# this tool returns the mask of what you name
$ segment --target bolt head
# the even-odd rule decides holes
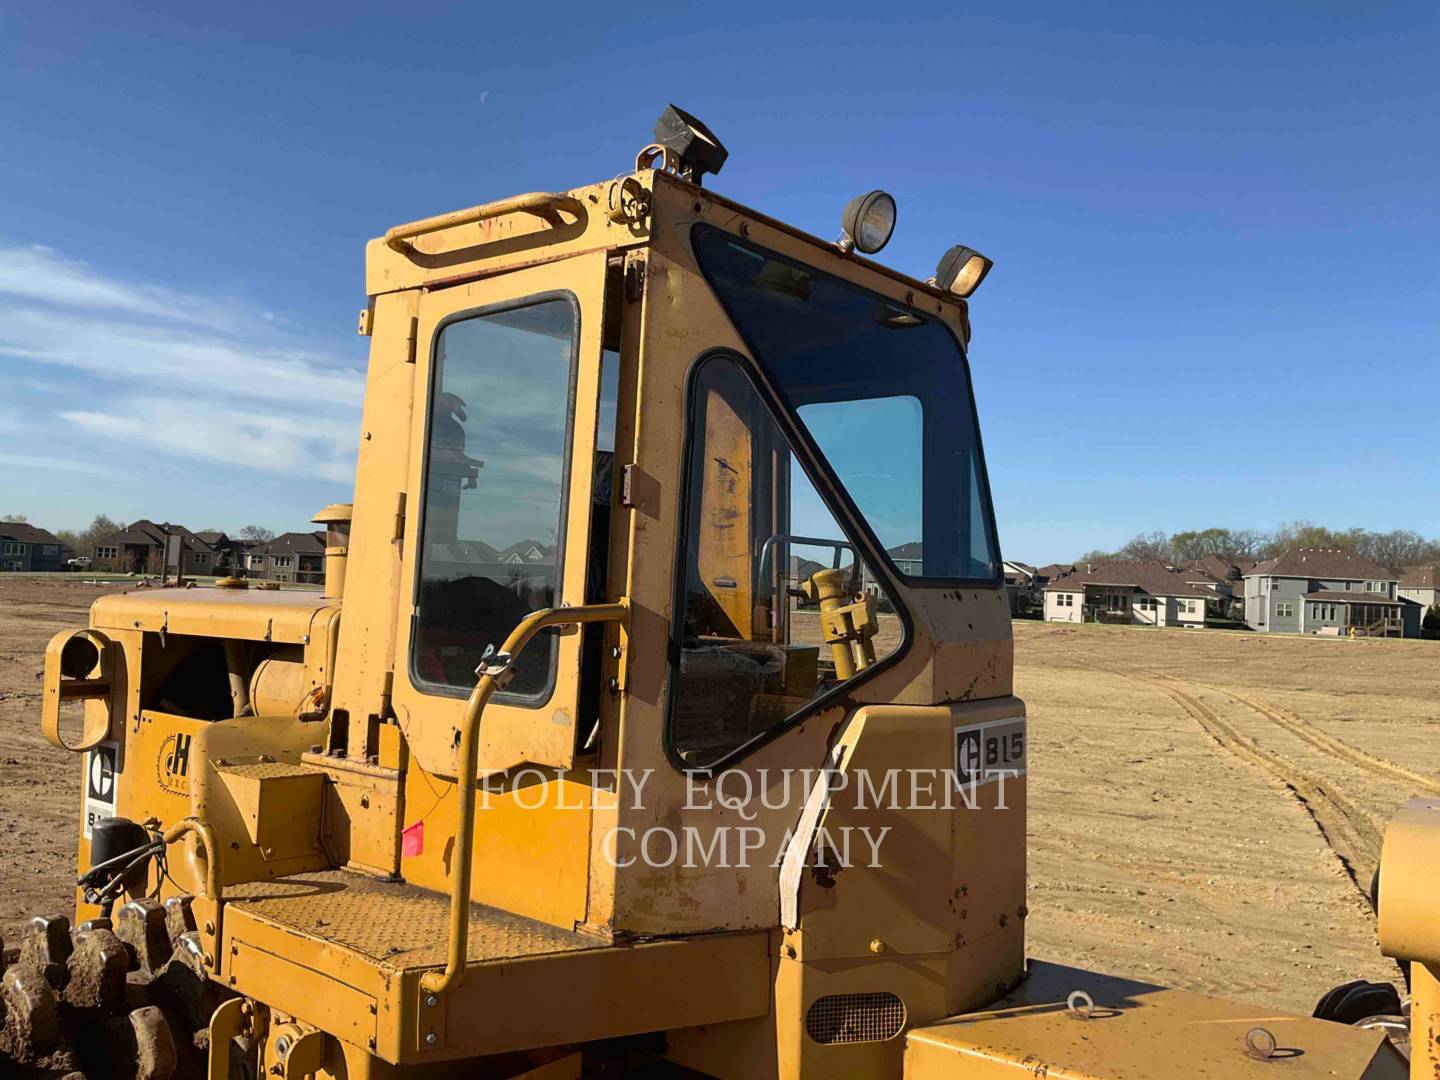
[[[425,996],[424,1002],[427,1007],[435,1007],[438,1003],[438,997],[432,993]]]
[[[438,1035],[432,1031],[426,1033],[425,1040],[426,1044],[432,1046],[438,1044]]]

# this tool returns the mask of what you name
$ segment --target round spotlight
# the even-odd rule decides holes
[[[938,286],[963,298],[967,298],[974,293],[993,266],[993,261],[965,245],[956,245],[945,252],[938,264],[934,281]]]
[[[842,236],[838,244],[843,252],[858,250],[865,254],[876,254],[888,243],[894,230],[896,221],[896,203],[891,195],[881,190],[877,190],[851,200],[846,206],[842,215]]]

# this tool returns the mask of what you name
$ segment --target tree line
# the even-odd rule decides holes
[[[1336,530],[1302,520],[1282,524],[1269,532],[1252,529],[1211,528],[1170,533],[1160,531],[1138,534],[1116,551],[1091,550],[1082,555],[1077,563],[1095,563],[1116,559],[1158,560],[1172,565],[1216,555],[1234,564],[1270,559],[1294,548],[1324,548],[1348,550],[1398,573],[1403,567],[1440,562],[1440,540],[1426,538],[1415,531],[1400,529],[1382,533],[1361,528]]]

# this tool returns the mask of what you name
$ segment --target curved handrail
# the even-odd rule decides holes
[[[540,610],[527,615],[509,635],[498,653],[488,653],[477,669],[478,680],[468,699],[462,721],[456,782],[458,788],[457,827],[451,885],[451,902],[446,966],[443,971],[426,971],[419,980],[423,992],[437,995],[457,986],[463,977],[468,948],[470,882],[473,853],[473,834],[480,719],[491,696],[508,681],[514,659],[543,628],[563,625],[612,622],[628,627],[630,609],[628,598],[617,602]]]
[[[187,817],[169,828],[163,835],[162,839],[167,846],[174,843],[189,832],[196,835],[205,851],[204,897],[218,902],[223,899],[223,879],[220,872],[220,852],[213,827],[207,822],[195,817]]]
[[[456,226],[476,223],[516,213],[529,213],[541,218],[551,225],[561,224],[559,213],[563,211],[579,218],[585,211],[578,199],[567,194],[536,192],[512,197],[458,211],[422,219],[393,227],[386,232],[384,241],[391,249],[408,256],[415,255],[415,248],[408,242],[413,238]]]

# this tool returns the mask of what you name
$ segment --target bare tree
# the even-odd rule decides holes
[[[0,521],[11,523],[20,524],[28,523],[28,517],[23,514],[8,514],[4,515],[0,515]]]
[[[1398,529],[1385,533],[1364,533],[1357,548],[1359,553],[1398,574],[1406,566],[1422,564],[1434,560],[1437,553],[1437,545],[1414,531]]]
[[[265,543],[275,538],[276,534],[272,529],[259,525],[251,524],[243,527],[239,533],[241,538],[259,543]]]
[[[1135,536],[1120,549],[1119,555],[1124,558],[1138,560],[1156,560],[1169,563],[1173,558],[1173,550],[1170,538],[1164,531],[1157,531]]]

